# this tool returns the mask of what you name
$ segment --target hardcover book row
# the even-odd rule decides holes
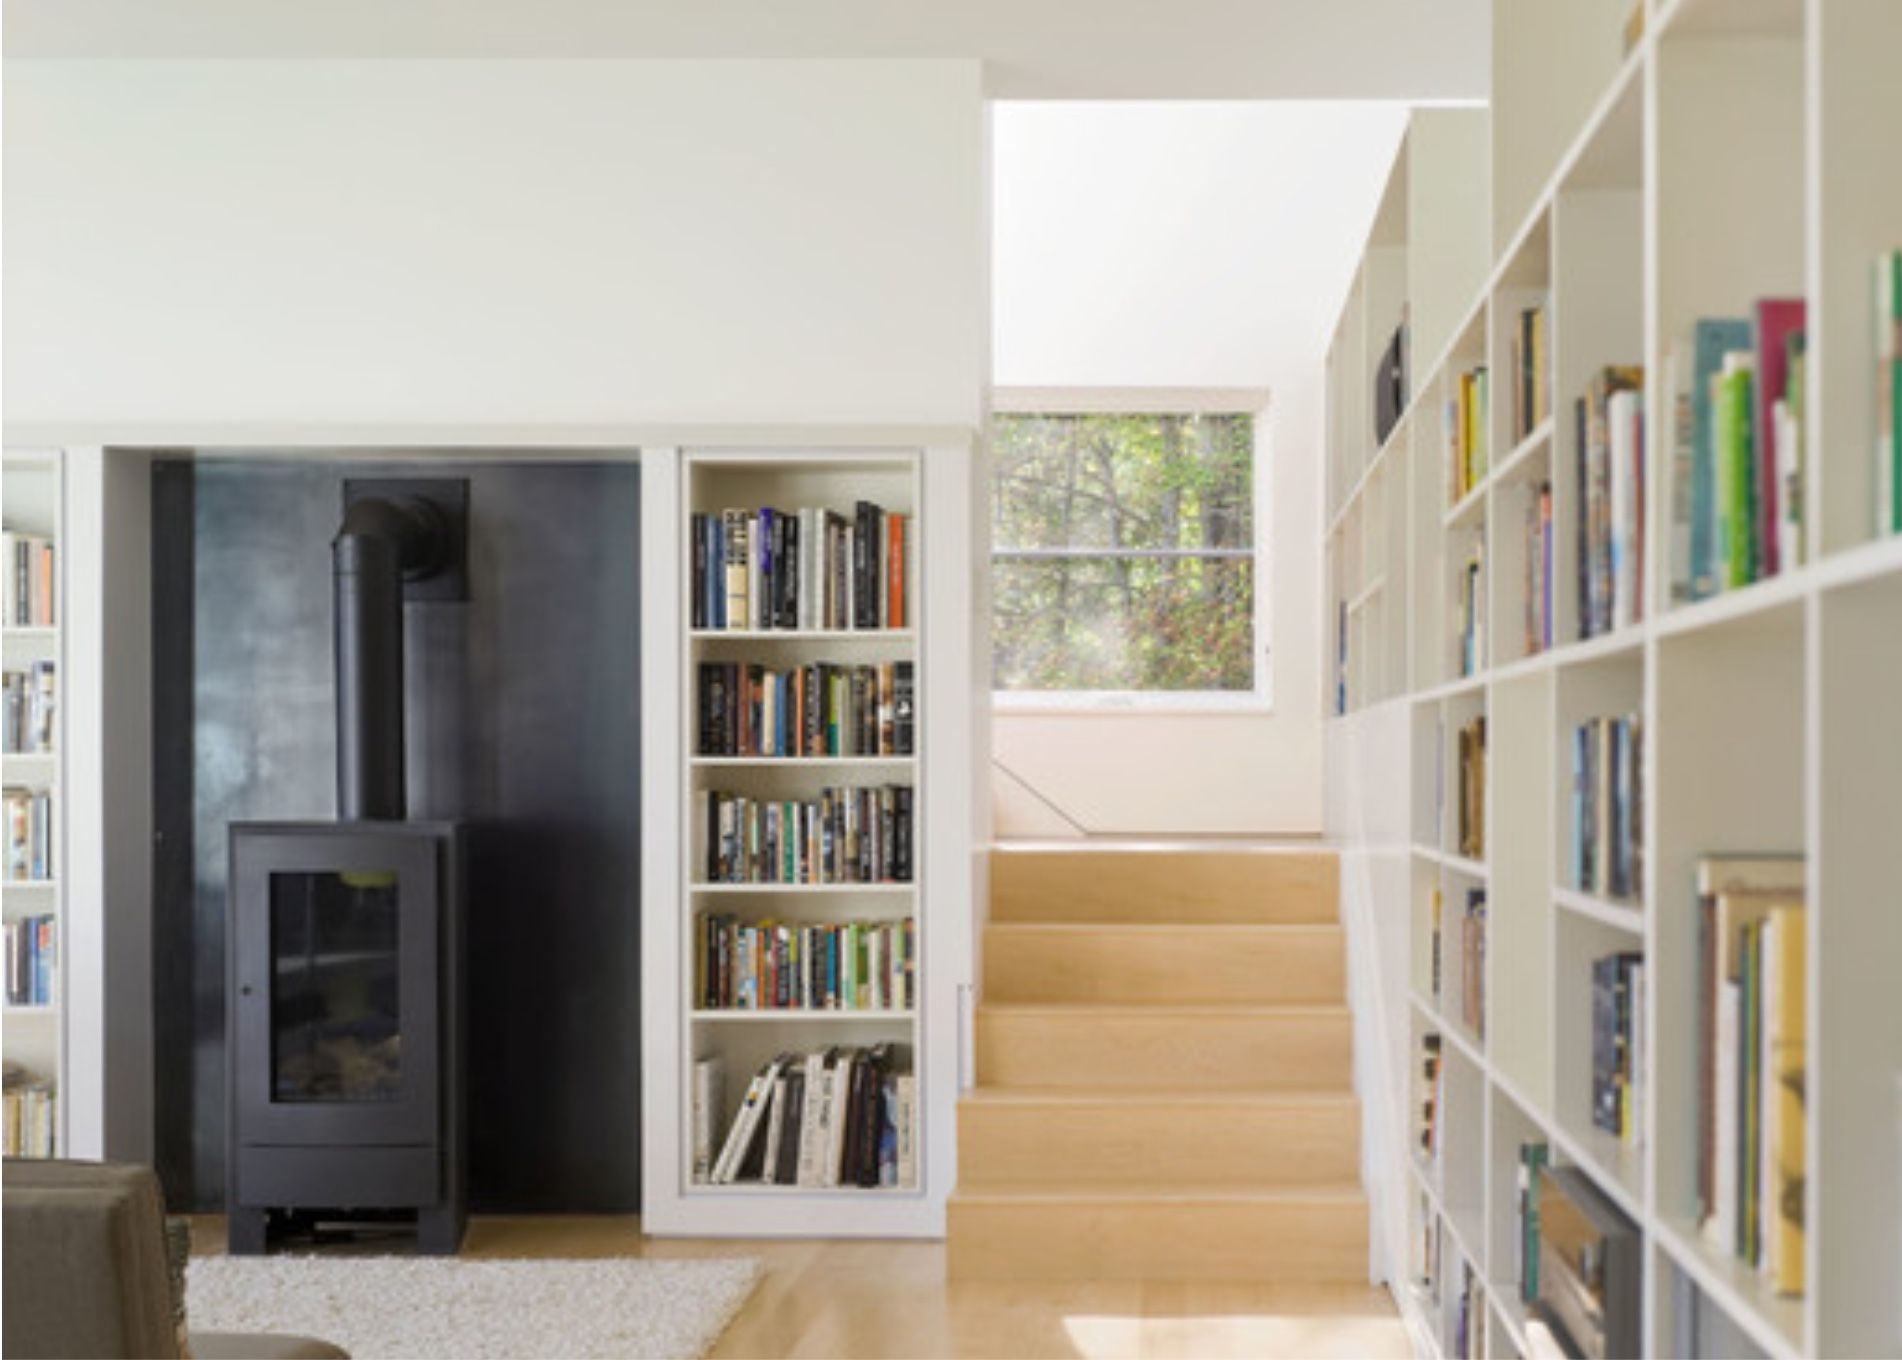
[[[8,1006],[36,1006],[52,1004],[54,998],[54,980],[56,964],[56,919],[48,913],[7,921],[4,926],[5,999]]]
[[[49,627],[57,624],[55,598],[56,546],[50,537],[7,530],[0,533],[0,622],[9,627]]]
[[[834,1047],[803,1054],[781,1052],[755,1074],[722,1138],[714,1125],[723,1107],[724,1060],[717,1056],[696,1061],[693,1077],[693,1180],[706,1185],[749,1183],[817,1188],[910,1188],[917,1182],[917,1096],[915,1076],[897,1069],[901,1050],[887,1043],[866,1048]]]
[[[910,882],[913,875],[913,789],[907,784],[872,787],[829,787],[815,799],[769,799],[709,789],[704,798],[707,882],[737,884],[832,884]]]
[[[916,1005],[916,932],[910,921],[801,925],[772,921],[744,924],[729,914],[709,914],[702,918],[698,973],[698,1006],[710,1010],[909,1010]]]
[[[901,629],[909,626],[907,595],[909,517],[861,499],[850,517],[826,508],[806,508],[790,512],[769,507],[695,514],[691,516],[692,574],[691,621],[694,629],[791,631]]]
[[[0,748],[7,753],[38,754],[53,751],[57,697],[55,662],[37,661],[25,670],[4,671],[4,708],[0,712]]]
[[[914,664],[908,660],[881,664],[852,666],[818,662],[781,670],[733,662],[702,662],[698,669],[699,755],[803,758],[858,756],[911,756],[915,740]]]

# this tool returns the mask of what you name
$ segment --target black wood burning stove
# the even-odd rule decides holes
[[[227,1028],[229,1146],[227,1202],[229,1250],[262,1253],[276,1225],[414,1210],[419,1251],[452,1254],[459,1246],[464,1216],[463,841],[454,823],[405,821],[403,606],[405,598],[465,599],[466,482],[347,482],[344,522],[333,545],[339,821],[235,824],[230,829]]]

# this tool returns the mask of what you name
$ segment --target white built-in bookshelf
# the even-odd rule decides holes
[[[664,989],[666,1037],[648,1033],[644,1225],[649,1232],[707,1235],[926,1235],[941,1231],[949,1162],[945,1119],[956,1083],[956,988],[937,956],[942,936],[932,923],[941,883],[952,920],[968,920],[955,848],[965,820],[938,802],[959,797],[958,758],[939,756],[938,685],[925,677],[940,620],[927,547],[940,526],[927,491],[931,475],[967,468],[963,450],[888,448],[643,450],[645,525],[647,562],[664,554],[669,593],[666,621],[647,619],[643,637],[669,647],[678,692],[645,699],[675,730],[659,750],[649,723],[648,789],[665,769],[669,808],[643,813],[649,857],[644,949],[666,949],[665,977],[649,964],[644,976]],[[908,1174],[874,1185],[768,1182],[757,1172],[726,1181],[696,1161],[696,1122],[710,1122],[716,1162],[753,1076],[778,1055],[842,1049],[859,1055],[884,1046],[892,1074],[914,1079]],[[884,617],[861,624],[794,614],[769,621],[716,617],[695,594],[708,566],[696,518],[746,510],[757,537],[759,509],[832,511],[843,528],[862,501],[903,520],[903,551],[884,538]],[[828,945],[806,928],[851,926],[860,934],[868,966],[895,985],[853,995],[812,983],[813,950],[854,948],[841,934]],[[855,806],[852,839],[866,854],[860,866],[833,871],[788,859],[813,847],[821,858],[844,851],[846,827],[788,849],[783,831],[806,805],[838,817],[841,800]],[[845,702],[838,735],[788,739],[799,723],[774,717],[781,704],[811,700],[818,666],[833,667]],[[719,821],[721,801],[744,799],[778,849],[735,869],[714,843],[737,834]],[[728,991],[718,989],[722,955],[709,938],[709,924],[766,933],[727,937],[732,949],[779,949],[771,975],[737,967],[753,954],[727,956]],[[717,1061],[723,1085],[707,1116],[696,1115],[696,1067]],[[910,741],[896,731],[898,676],[910,689]],[[772,710],[753,691],[725,706],[734,682],[777,687]],[[864,679],[865,730],[852,733],[852,677]],[[742,737],[731,727],[746,700],[758,701]],[[968,606],[946,597],[944,625],[968,616]],[[963,678],[954,674],[944,693],[970,701]],[[894,557],[902,559],[902,587],[890,585]],[[705,719],[723,711],[718,732],[707,733]],[[645,1008],[651,1030],[658,996]]]
[[[41,921],[48,923],[9,965],[9,988],[4,1009],[4,1057],[24,1078],[7,1090],[7,1154],[58,1155],[67,1145],[63,1124],[65,911],[61,867],[65,832],[60,702],[65,674],[63,651],[62,464],[59,454],[10,450],[0,457],[0,513],[4,518],[8,551],[0,569],[12,574],[5,595],[9,612],[0,623],[0,643],[11,696],[5,713],[10,729],[0,764],[6,799],[6,861],[0,889],[11,946],[15,932]],[[45,952],[39,983],[15,993],[15,965],[33,966],[35,952]],[[43,545],[51,545],[51,572],[42,561],[29,571],[22,557],[39,554]],[[33,823],[43,818],[49,823],[35,849]],[[33,699],[35,688],[50,691],[51,712],[43,712],[49,694]],[[13,841],[20,830],[29,838],[18,850]],[[50,666],[53,679],[47,686],[42,673]]]
[[[1902,733],[1902,538],[1878,529],[1875,260],[1902,245],[1900,6],[1889,0],[1650,0],[1628,41],[1629,2],[1558,6],[1495,5],[1492,112],[1416,112],[1330,352],[1327,611],[1335,671],[1326,706],[1361,787],[1405,770],[1405,870],[1375,875],[1374,912],[1406,921],[1405,1066],[1392,1073],[1398,1154],[1386,1201],[1406,1217],[1395,1289],[1433,1351],[1520,1356],[1529,1340],[1518,1285],[1518,1149],[1535,1141],[1584,1174],[1641,1229],[1644,1353],[1732,1341],[1771,1356],[1902,1353]],[[1802,1292],[1785,1292],[1700,1227],[1698,862],[1722,854],[1803,856]],[[1799,443],[1802,537],[1773,574],[1711,594],[1674,592],[1674,353],[1703,317],[1749,317],[1761,298],[1802,299],[1808,355]],[[1643,572],[1627,612],[1585,637],[1580,579],[1580,397],[1609,366],[1641,366],[1642,479],[1633,486]],[[1574,872],[1574,734],[1581,724],[1636,719],[1640,872],[1623,892],[1579,885]],[[1618,953],[1636,962],[1632,1132],[1614,1135],[1593,1122],[1593,962]],[[1402,315],[1410,327],[1410,380],[1397,424],[1377,440],[1369,385]],[[1482,845],[1460,844],[1458,731],[1484,720]],[[1458,477],[1462,377],[1484,366],[1491,382],[1482,461]],[[1429,167],[1422,130],[1454,117],[1479,120],[1480,134]],[[1445,221],[1477,199],[1482,212],[1465,244],[1448,243]],[[1541,399],[1515,403],[1513,381],[1527,351]],[[1439,1043],[1437,1090],[1422,1089],[1426,1036]],[[1476,952],[1464,916],[1472,893],[1485,894]],[[1527,528],[1549,506],[1549,566]],[[1426,1099],[1438,1126],[1430,1155],[1417,1140]],[[1471,272],[1474,281],[1449,307],[1443,279]],[[1477,969],[1478,1024],[1472,1023],[1467,971]]]

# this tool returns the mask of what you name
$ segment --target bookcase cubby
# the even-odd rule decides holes
[[[893,693],[854,694],[845,681],[853,672],[896,665],[911,672],[912,703],[919,704],[912,551],[892,544],[890,529],[867,544],[864,503],[917,529],[919,497],[916,457],[757,458],[710,453],[688,455],[684,470],[689,523],[724,521],[710,561],[688,535],[689,620],[695,587],[732,596],[736,552],[753,599],[742,627],[737,609],[705,611],[685,650],[689,731],[704,738],[715,698],[699,680],[709,666],[739,681],[729,704],[750,749],[762,749],[759,728],[796,754],[691,757],[686,766],[689,976],[692,980],[683,1108],[711,1131],[710,1162],[733,1135],[753,1076],[779,1057],[834,1049],[860,1054],[888,1045],[894,1072],[916,1078],[918,1008],[876,997],[866,976],[879,962],[844,934],[815,950],[812,927],[907,925],[912,942],[921,939],[915,829],[925,813],[916,778],[917,754],[857,754],[852,731],[866,716],[892,748]],[[874,1186],[789,1184],[743,1173],[717,1184],[698,1164],[683,1168],[686,1195],[917,1195],[917,1178]],[[726,956],[706,939],[705,922],[717,914],[754,929],[752,947],[723,966],[747,968],[752,1004],[708,1005],[699,984]],[[787,547],[785,521],[803,512],[806,534],[831,515],[830,540]],[[719,1089],[707,1114],[696,1111],[695,1067],[719,1064]],[[885,613],[862,617],[867,587],[877,587]],[[917,983],[923,962],[915,956],[898,964]],[[814,607],[778,608],[794,589]],[[881,795],[890,789],[909,800],[898,814]],[[843,673],[835,686],[815,669],[821,665]],[[735,545],[734,516],[752,542]],[[738,1139],[766,1144],[764,1120],[756,1134]],[[721,876],[714,861],[742,860]],[[774,675],[788,682],[768,698]],[[811,994],[800,1005],[794,981]]]
[[[1902,540],[1878,520],[1876,259],[1902,247],[1902,178],[1892,170],[1902,90],[1875,53],[1902,50],[1902,7],[1879,0],[1594,0],[1571,6],[1497,6],[1487,156],[1426,171],[1405,142],[1330,356],[1329,603],[1353,603],[1379,571],[1387,614],[1336,635],[1345,687],[1328,706],[1352,780],[1392,789],[1410,827],[1412,868],[1403,885],[1367,882],[1405,916],[1407,1084],[1383,1095],[1418,1122],[1423,1037],[1438,1035],[1440,1155],[1395,1166],[1393,1241],[1405,1243],[1412,1287],[1400,1293],[1424,1349],[1443,1356],[1461,1338],[1493,1355],[1527,1354],[1521,1151],[1577,1171],[1634,1226],[1642,1263],[1641,1339],[1645,1353],[1801,1355],[1902,1352],[1902,992],[1892,981],[1902,939],[1894,885],[1902,880]],[[1792,457],[1752,482],[1750,570],[1710,588],[1687,567],[1699,457],[1682,362],[1701,323],[1732,317],[1762,347],[1772,307],[1801,303],[1787,412],[1747,411]],[[1762,1082],[1757,1043],[1788,1050],[1775,1089],[1800,1091],[1738,1149],[1794,1190],[1738,1205],[1781,1219],[1728,1241],[1711,1205],[1713,986],[1744,987],[1739,1081]],[[1412,333],[1407,398],[1386,440],[1375,441],[1369,393],[1388,318],[1434,278],[1414,255],[1396,272],[1396,234],[1476,191],[1492,208],[1473,236],[1484,265],[1455,299],[1435,297],[1439,342]],[[1778,940],[1802,942],[1794,972],[1768,972],[1769,929],[1741,933],[1745,978],[1710,979],[1714,903],[1698,894],[1708,865],[1745,856],[1791,867]],[[1458,730],[1484,717],[1482,842],[1461,840]],[[1488,1326],[1458,1328],[1467,1266],[1480,1277]],[[1485,369],[1484,457],[1470,457],[1471,377]],[[1467,961],[1477,953],[1482,1023],[1466,1024]],[[1486,895],[1476,952],[1463,909],[1476,888]],[[1347,829],[1347,854],[1387,848],[1361,826]],[[1778,503],[1796,508],[1788,526],[1755,520]]]
[[[956,1014],[957,933],[935,931],[931,903],[966,920],[959,898],[969,878],[967,782],[937,734],[969,730],[965,708],[973,696],[968,591],[929,575],[932,536],[969,526],[969,450],[946,438],[945,447],[872,444],[644,449],[644,559],[676,594],[645,602],[644,643],[668,654],[673,681],[646,723],[645,908],[666,918],[643,931],[644,962],[645,1099],[661,1113],[647,1121],[643,1215],[649,1230],[663,1234],[905,1236],[941,1232],[950,1105],[956,1078]],[[826,1115],[788,1080],[816,1053],[824,1060]],[[764,1088],[756,1127],[750,1123],[748,1089],[780,1059],[788,1060]],[[830,1145],[813,1140],[813,1120],[854,1112]],[[819,1146],[834,1170],[800,1168],[801,1156]],[[936,654],[944,686],[929,683],[926,661]]]

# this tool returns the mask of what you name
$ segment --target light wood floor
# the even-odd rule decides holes
[[[978,1358],[1101,1360],[1269,1360],[1281,1357],[1402,1357],[1410,1354],[1404,1329],[1386,1292],[1370,1287],[1182,1283],[947,1281],[941,1242],[644,1239],[635,1216],[561,1217],[485,1217],[472,1220],[463,1251],[469,1259],[758,1256],[765,1266],[761,1284],[712,1354],[725,1360],[872,1360]],[[205,1216],[194,1223],[198,1250],[222,1250],[223,1220]]]

